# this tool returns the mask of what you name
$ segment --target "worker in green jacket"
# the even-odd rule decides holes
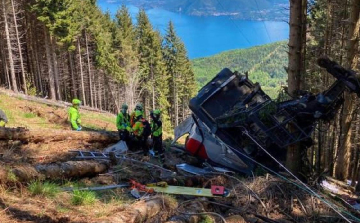
[[[143,107],[141,103],[138,103],[135,108],[133,112],[131,113],[130,118],[130,124],[132,127],[135,123],[135,113],[136,111],[140,111],[142,114],[143,116]]]
[[[149,149],[147,144],[147,140],[151,133],[151,128],[149,122],[143,118],[143,114],[142,111],[136,110],[134,116],[134,121],[135,121],[134,125],[130,128],[127,129],[133,134],[133,140],[132,140],[137,147],[142,149],[143,150],[143,154],[145,158],[149,158],[148,155]]]
[[[127,111],[128,107],[128,105],[124,103],[122,106],[121,110],[118,114],[116,119],[116,123],[119,134],[120,140],[122,140],[128,143],[129,139],[129,132],[127,128],[128,127],[130,126],[130,116]]]
[[[72,130],[81,131],[82,127],[80,126],[81,122],[80,118],[79,107],[81,103],[82,102],[78,99],[73,99],[72,101],[72,105],[69,109],[68,111],[70,123]]]
[[[152,120],[150,126],[151,124],[151,137],[153,140],[153,146],[155,154],[155,157],[159,157],[161,163],[164,165],[165,160],[164,151],[162,144],[162,122],[160,118],[161,111],[157,109],[150,113],[150,116]]]
[[[0,127],[5,127],[5,125],[8,121],[6,114],[1,110],[0,111]]]

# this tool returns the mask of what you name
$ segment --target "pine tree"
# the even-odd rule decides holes
[[[116,49],[117,59],[119,62],[120,67],[124,69],[126,76],[124,81],[125,83],[125,102],[129,105],[130,109],[134,108],[137,101],[142,92],[142,88],[139,89],[140,85],[140,76],[138,68],[137,41],[136,43],[135,29],[132,23],[130,15],[127,8],[123,5],[116,13],[116,20],[117,24],[114,30],[114,48]]]
[[[173,23],[169,22],[168,29],[163,41],[163,55],[166,67],[167,72],[170,76],[169,83],[169,101],[171,104],[171,108],[169,112],[171,115],[171,121],[173,126],[178,126],[180,119],[179,120],[180,114],[179,112],[182,107],[186,107],[180,103],[185,103],[182,97],[189,86],[190,94],[185,94],[188,97],[194,95],[195,81],[194,75],[191,71],[191,65],[187,56],[186,51],[184,45],[180,39],[176,34],[174,28]],[[190,83],[187,87],[186,85],[186,81],[191,81],[191,85]]]
[[[141,74],[141,81],[144,89],[142,97],[145,98],[144,102],[150,102],[148,107],[151,110],[158,108],[162,111],[162,117],[164,125],[164,129],[169,129],[169,123],[168,112],[169,102],[167,101],[168,89],[167,81],[169,77],[167,74],[163,60],[161,44],[161,37],[158,32],[154,31],[144,10],[140,10],[137,19],[137,24],[136,28],[137,40],[139,44],[138,52],[139,58],[139,67]]]

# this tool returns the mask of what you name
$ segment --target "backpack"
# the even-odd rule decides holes
[[[144,128],[143,131],[143,136],[146,138],[150,136],[151,134],[151,128],[150,124],[147,120],[143,119],[141,121]]]

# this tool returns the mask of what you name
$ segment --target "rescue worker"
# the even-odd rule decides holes
[[[137,111],[141,111],[143,115],[143,107],[141,103],[138,103],[135,108],[133,112],[131,113],[130,118],[130,126],[133,126],[135,123],[135,112]]]
[[[8,121],[6,114],[1,110],[0,111],[0,127],[5,127],[5,125]]]
[[[122,106],[121,111],[119,112],[117,116],[116,123],[119,134],[120,140],[122,140],[126,142],[128,142],[129,138],[129,132],[126,128],[130,125],[129,120],[130,122],[130,117],[127,111],[128,107],[128,105],[124,103]]]
[[[160,118],[161,111],[157,109],[150,113],[150,116],[152,120],[150,124],[151,126],[151,137],[153,141],[153,146],[155,154],[155,157],[159,157],[161,163],[164,165],[165,161],[164,150],[162,144],[162,122]]]
[[[149,149],[147,145],[147,141],[148,137],[151,133],[151,128],[149,123],[143,118],[143,114],[140,110],[136,110],[134,115],[134,119],[135,123],[130,130],[133,134],[134,136],[133,140],[136,145],[143,150],[143,154],[145,159],[149,159],[148,155]]]
[[[70,123],[72,130],[81,131],[82,127],[80,126],[81,122],[80,118],[79,107],[81,103],[81,101],[80,100],[75,98],[75,99],[72,100],[72,105],[69,109],[68,111]]]

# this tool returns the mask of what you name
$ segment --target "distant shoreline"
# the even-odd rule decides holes
[[[254,21],[288,21],[289,17],[289,14],[283,10],[283,11],[278,10],[282,8],[286,9],[287,4],[279,4],[271,8],[264,9],[258,10],[246,10],[234,11],[220,10],[213,8],[209,10],[203,10],[195,8],[190,9],[185,9],[182,7],[178,7],[178,8],[166,6],[162,3],[158,3],[154,5],[150,5],[150,3],[145,0],[140,0],[136,1],[132,0],[121,0],[121,4],[119,0],[100,0],[97,4],[101,4],[100,2],[119,6],[122,4],[128,5],[132,5],[138,8],[142,8],[146,10],[158,9],[162,10],[166,10],[171,12],[178,13],[189,16],[204,17],[215,17],[228,16],[235,20]]]

